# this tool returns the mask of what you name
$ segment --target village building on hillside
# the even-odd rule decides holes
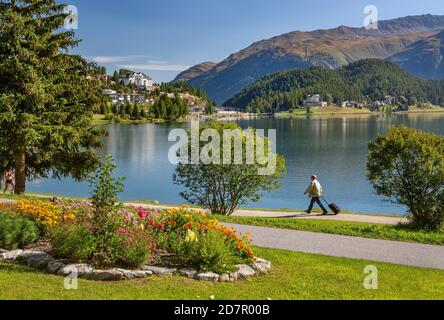
[[[342,103],[342,107],[353,108],[362,108],[366,106],[368,104],[366,103],[354,101],[345,101],[343,102]]]
[[[136,88],[143,89],[149,91],[153,91],[154,89],[154,81],[143,73],[139,72],[129,72],[125,77],[121,77],[120,80],[125,86],[134,85],[138,87]]]
[[[327,102],[323,101],[322,102],[319,94],[312,94],[314,95],[309,95],[307,99],[303,101],[303,106],[307,108],[310,107],[325,107],[329,104]]]
[[[135,104],[151,104],[153,100],[147,99],[141,94],[135,94],[137,93],[129,94],[125,94],[117,93],[115,90],[107,89],[102,92],[106,95],[109,96],[112,104],[124,104],[128,103]]]

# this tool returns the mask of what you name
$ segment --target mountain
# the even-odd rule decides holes
[[[269,74],[292,68],[307,68],[313,66],[320,66],[332,68],[337,68],[352,62],[369,58],[376,58],[385,59],[403,51],[415,43],[433,36],[444,28],[444,16],[420,15],[379,22],[379,30],[368,30],[364,28],[354,28],[343,26],[334,29],[322,30],[317,30],[309,32],[295,31],[255,43],[248,47],[230,56],[207,71],[188,80],[193,86],[203,88],[212,99],[220,103],[224,102],[250,84]]]
[[[213,68],[213,67],[218,63],[209,61],[210,62],[204,62],[196,65],[180,73],[173,81],[173,82],[186,81],[197,77]]]
[[[410,72],[423,78],[436,79],[444,79],[444,31],[437,34],[414,43],[406,48],[405,50],[387,59],[398,64]]]
[[[296,69],[284,71],[268,76],[250,85],[225,103],[224,106],[232,108],[247,110],[251,112],[270,112],[286,110],[302,104],[307,95],[320,94],[323,99],[340,105],[344,101],[348,100],[372,102],[385,99],[387,95],[391,96],[407,105],[415,105],[419,103],[430,102],[444,105],[444,81],[423,80],[410,74],[399,66],[389,61],[374,59],[367,59],[352,63],[337,69],[332,69],[320,67],[313,67],[306,69]]]

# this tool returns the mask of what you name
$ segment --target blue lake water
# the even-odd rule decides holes
[[[406,209],[385,201],[383,197],[375,195],[365,176],[368,142],[376,138],[378,133],[384,133],[392,125],[403,125],[444,135],[444,113],[425,114],[319,117],[287,119],[261,118],[236,121],[244,128],[277,129],[277,151],[286,157],[287,174],[279,191],[265,194],[261,202],[249,204],[248,207],[306,209],[308,200],[303,194],[312,174],[317,174],[325,190],[327,199],[335,202],[343,208],[352,211],[370,213],[404,214]],[[98,151],[101,155],[112,154],[118,166],[117,175],[126,177],[124,193],[120,195],[122,200],[152,199],[164,203],[184,203],[179,196],[181,188],[172,183],[173,166],[168,162],[168,151],[174,143],[167,140],[170,130],[177,128],[187,128],[188,124],[178,124],[108,125],[109,135],[105,140],[104,148]],[[78,183],[68,179],[58,180],[44,179],[28,183],[28,191],[61,194],[79,197],[89,196],[87,183]]]

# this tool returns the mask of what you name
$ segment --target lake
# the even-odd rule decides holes
[[[264,195],[262,202],[248,205],[248,207],[273,208],[306,209],[308,200],[303,194],[309,182],[309,176],[316,174],[324,188],[326,199],[335,202],[344,209],[357,212],[399,214],[405,213],[405,208],[386,202],[383,197],[375,195],[366,177],[367,144],[376,137],[378,133],[383,133],[392,125],[403,125],[444,135],[444,113],[425,113],[419,114],[321,117],[285,119],[261,118],[236,121],[244,128],[277,129],[277,151],[286,157],[287,174],[279,191]],[[156,200],[162,203],[184,203],[178,194],[182,189],[171,182],[174,166],[168,162],[168,151],[173,142],[168,142],[169,131],[176,128],[187,128],[188,124],[175,124],[107,125],[110,135],[105,140],[105,147],[98,152],[102,155],[112,154],[118,166],[117,175],[126,177],[124,193],[120,196],[122,200],[132,200],[145,199]],[[28,191],[68,195],[78,197],[89,196],[87,183],[77,183],[69,179],[59,180],[44,179],[28,183]]]

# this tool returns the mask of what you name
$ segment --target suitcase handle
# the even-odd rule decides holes
[[[330,204],[323,196],[321,197],[324,202],[329,206]]]

